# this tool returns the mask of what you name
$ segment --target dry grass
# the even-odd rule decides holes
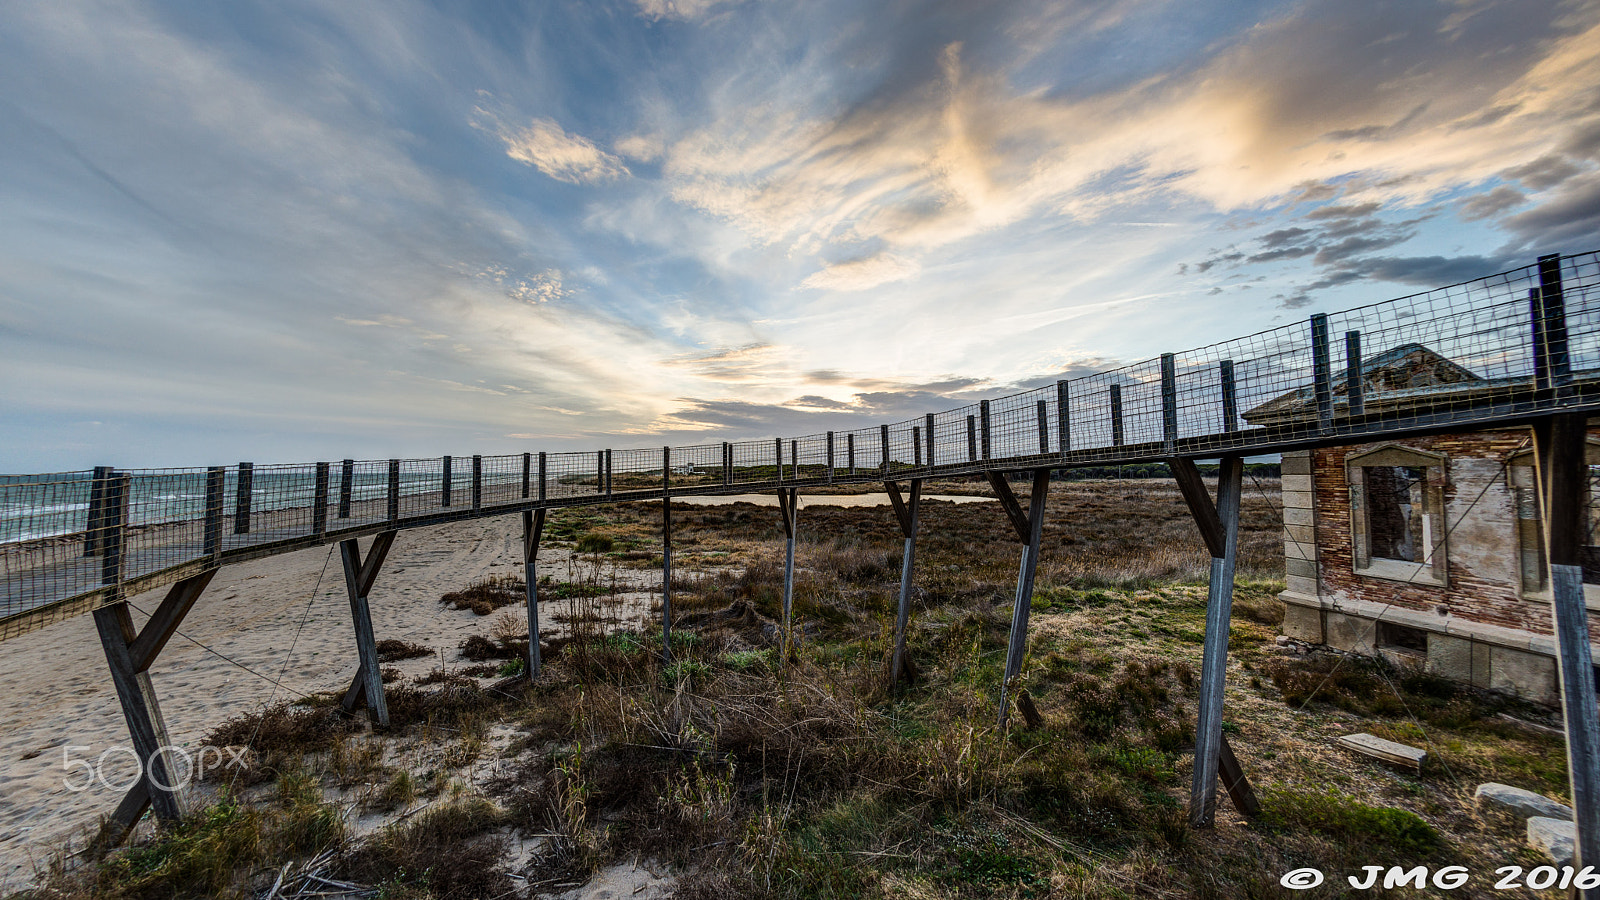
[[[461,670],[390,689],[395,736],[433,742],[426,773],[375,760],[324,711],[284,707],[213,737],[271,752],[286,747],[317,748],[326,781],[340,778],[333,756],[373,783],[368,807],[396,809],[435,795],[431,809],[347,850],[340,873],[393,897],[492,897],[508,891],[505,829],[550,836],[525,883],[554,888],[617,860],[640,856],[675,866],[678,897],[1276,897],[1281,873],[1307,864],[1352,872],[1366,862],[1469,866],[1477,874],[1518,859],[1519,837],[1472,811],[1471,784],[1491,777],[1560,795],[1560,740],[1519,729],[1496,716],[1537,713],[1412,674],[1278,652],[1273,639],[1282,616],[1280,519],[1248,482],[1225,730],[1266,803],[1266,815],[1250,824],[1225,807],[1215,831],[1191,832],[1185,815],[1204,610],[1206,558],[1176,490],[1146,481],[1055,484],[1052,495],[1022,681],[1043,719],[1039,728],[1002,730],[994,722],[1019,549],[996,505],[925,505],[908,650],[919,678],[896,692],[884,680],[902,539],[888,509],[803,508],[794,653],[780,655],[781,553],[777,511],[746,506],[701,507],[673,514],[680,566],[671,662],[663,659],[659,629],[612,627],[601,607],[618,566],[646,560],[660,505],[599,507],[556,514],[566,540],[604,534],[612,543],[564,583],[570,634],[545,650],[546,671],[538,686],[481,686]],[[1405,776],[1336,750],[1331,738],[1359,729],[1430,746],[1441,765]],[[492,755],[484,735],[493,722],[518,733],[483,797],[443,789],[455,773]],[[485,655],[522,639],[514,617],[496,621]],[[269,854],[235,858],[235,885],[259,874]]]

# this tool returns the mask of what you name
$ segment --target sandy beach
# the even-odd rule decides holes
[[[193,749],[218,723],[290,696],[344,687],[355,670],[356,652],[338,549],[335,545],[223,568],[150,671],[173,745]],[[91,616],[82,616],[0,644],[0,694],[7,698],[0,737],[0,892],[28,884],[35,868],[68,842],[79,846],[83,830],[116,806],[122,792],[99,784],[81,791],[68,790],[64,780],[82,776],[63,767],[63,747],[74,747],[73,758],[94,760],[110,748],[127,746],[129,739]],[[506,516],[401,532],[370,597],[377,639],[395,638],[442,650],[446,665],[462,665],[456,647],[468,634],[487,634],[493,617],[445,608],[438,597],[490,575],[521,573],[519,517]],[[539,573],[568,578],[569,550],[541,550]],[[134,771],[126,753],[112,752],[106,762],[107,780],[120,786]],[[159,604],[162,592],[131,597],[137,623]],[[391,664],[411,676],[441,664],[438,656]],[[643,586],[650,573],[640,572],[634,574]]]

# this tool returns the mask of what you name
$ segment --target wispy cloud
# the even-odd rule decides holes
[[[535,168],[552,179],[573,184],[610,181],[631,174],[621,159],[601,149],[592,141],[579,135],[568,134],[558,123],[550,119],[536,118],[527,126],[516,128],[496,123],[495,132],[504,143],[507,156]],[[477,114],[486,117],[490,115],[480,109]]]

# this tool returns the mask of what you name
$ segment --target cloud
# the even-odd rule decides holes
[[[665,19],[676,20],[690,20],[703,18],[718,8],[741,2],[743,0],[635,0],[641,14],[646,18],[657,21]]]
[[[586,137],[568,134],[555,120],[535,117],[528,126],[518,129],[498,127],[496,133],[504,143],[508,157],[536,168],[545,175],[559,181],[574,184],[610,181],[631,174],[619,158],[602,150]],[[476,112],[481,116],[489,115],[480,109]]]
[[[846,291],[859,291],[914,277],[920,270],[920,266],[914,262],[891,255],[881,254],[872,257],[835,264],[811,275],[801,283],[801,287]]]
[[[1526,203],[1527,197],[1521,192],[1507,185],[1499,185],[1487,193],[1476,195],[1467,199],[1461,203],[1461,216],[1468,221],[1489,218]]]

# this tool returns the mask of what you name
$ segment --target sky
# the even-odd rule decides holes
[[[0,471],[17,472],[656,446],[821,432],[893,421],[1526,264],[1540,254],[1600,248],[1600,3],[1130,0],[1119,2],[661,0],[118,2],[9,0],[0,11]]]

